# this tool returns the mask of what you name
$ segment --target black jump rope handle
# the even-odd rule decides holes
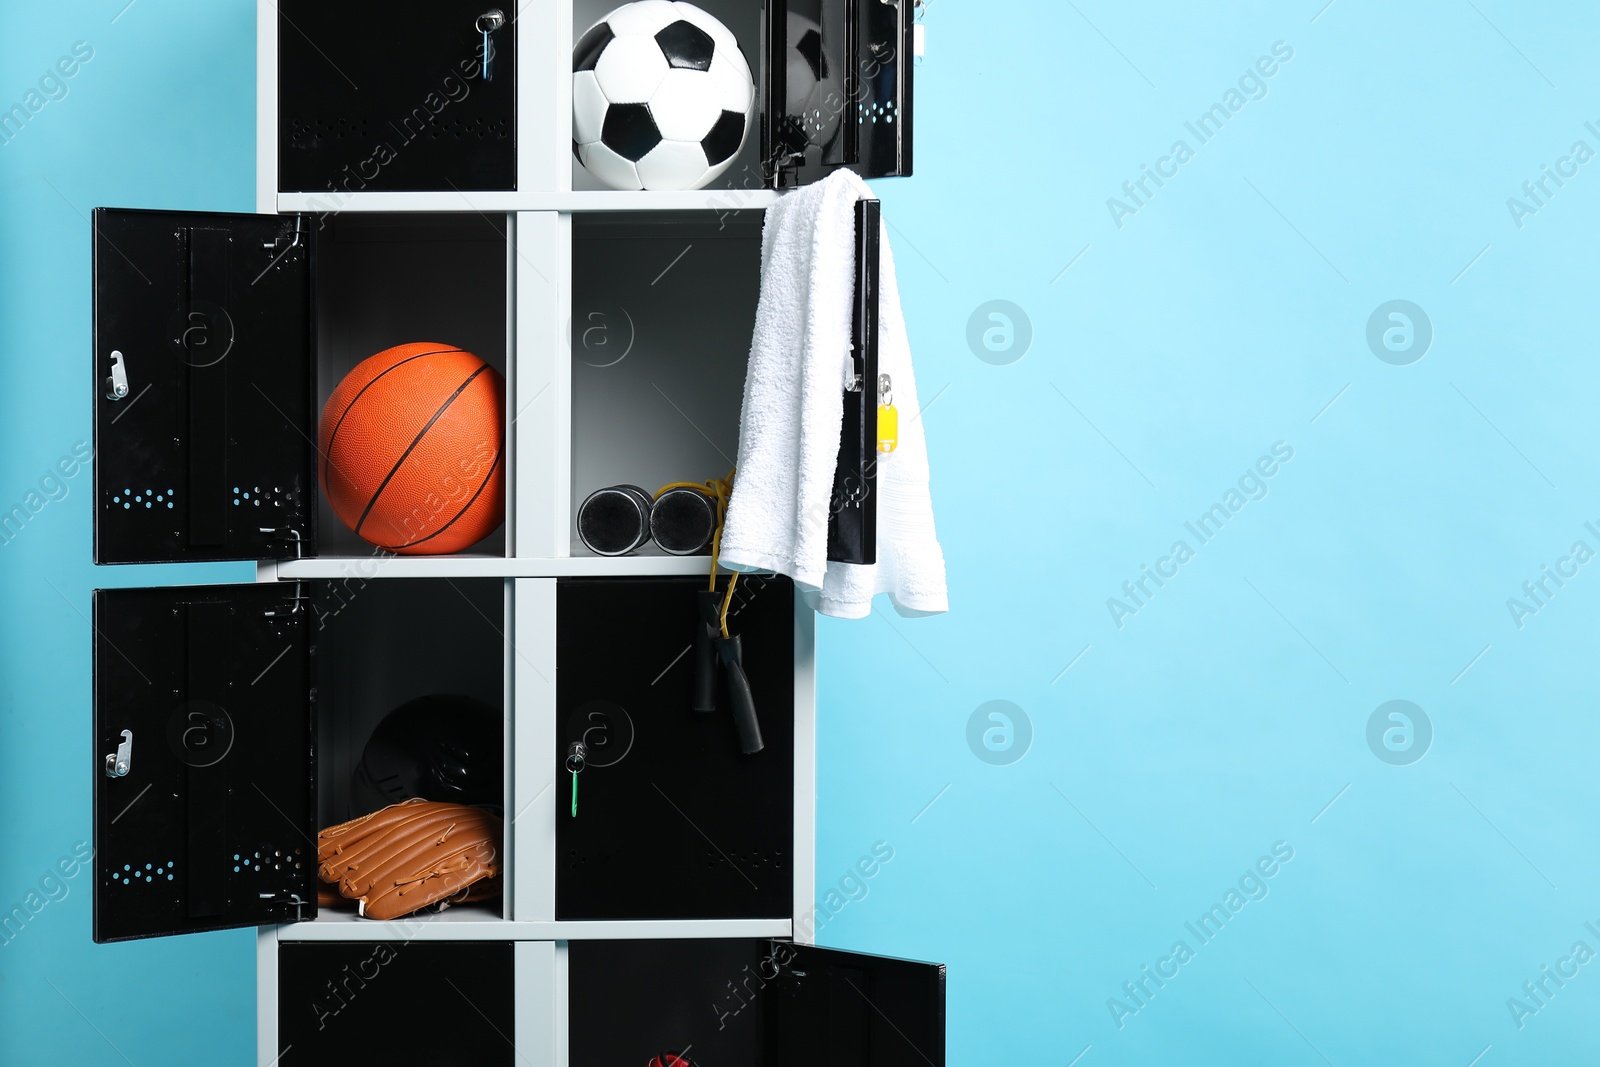
[[[691,709],[700,712],[711,712],[716,710],[716,653],[715,640],[719,635],[720,628],[717,619],[718,608],[716,594],[710,591],[702,590],[697,594],[700,619],[695,631],[695,675]]]
[[[726,681],[731,708],[742,751],[746,756],[760,752],[764,747],[750,685],[742,665],[742,646],[738,634],[725,639],[720,636],[720,599],[714,591],[701,590],[697,595],[700,618],[695,640],[696,668],[692,706],[695,711],[714,711],[716,707],[716,682],[719,662]]]
[[[725,639],[718,639],[718,657],[723,667],[734,720],[739,734],[741,751],[748,756],[760,752],[764,746],[748,679],[742,667],[742,650],[740,637],[735,635]]]

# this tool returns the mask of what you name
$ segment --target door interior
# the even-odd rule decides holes
[[[94,599],[93,692],[94,724],[94,941],[100,942],[310,919],[316,915],[311,652],[312,612],[295,584],[95,590]]]
[[[311,235],[303,217],[100,209],[94,210],[94,281],[95,563],[279,559],[315,552],[316,487],[312,466]]]
[[[869,178],[911,175],[912,169],[912,70],[913,0],[767,0],[765,30],[767,57],[763,73],[762,160],[767,182],[777,188],[789,188],[817,181],[835,169],[846,166]]]

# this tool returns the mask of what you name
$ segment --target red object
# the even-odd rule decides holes
[[[504,521],[505,493],[503,457],[505,386],[502,376],[478,356],[451,345],[412,343],[392,347],[362,361],[336,387],[323,410],[319,432],[319,474],[325,494],[339,520],[369,543],[403,554],[442,554],[462,550],[492,533]]]
[[[693,1061],[675,1052],[668,1051],[654,1057],[650,1062],[649,1067],[696,1067]]]

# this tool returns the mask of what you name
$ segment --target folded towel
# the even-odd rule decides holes
[[[852,372],[850,356],[855,273],[854,203],[873,194],[855,173],[841,169],[822,182],[787,194],[767,210],[763,234],[761,290],[742,406],[738,469],[720,546],[720,560],[733,570],[780,572],[790,576],[820,613],[849,619],[867,616],[874,594],[886,591],[901,615],[928,615],[948,610],[944,562],[933,523],[927,458],[909,347],[886,229],[880,234],[879,372],[890,375],[894,405],[902,413],[896,451],[877,455],[878,564],[862,566],[827,562],[827,521],[843,422],[842,391]]]

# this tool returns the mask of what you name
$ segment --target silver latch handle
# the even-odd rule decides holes
[[[108,399],[115,401],[125,398],[129,393],[130,389],[123,354],[119,351],[114,351],[110,353],[111,367],[110,375],[106,380],[106,395]]]
[[[127,776],[131,770],[131,756],[133,741],[133,733],[125,728],[121,733],[121,741],[115,752],[105,757],[105,772],[108,777],[118,778]]]

